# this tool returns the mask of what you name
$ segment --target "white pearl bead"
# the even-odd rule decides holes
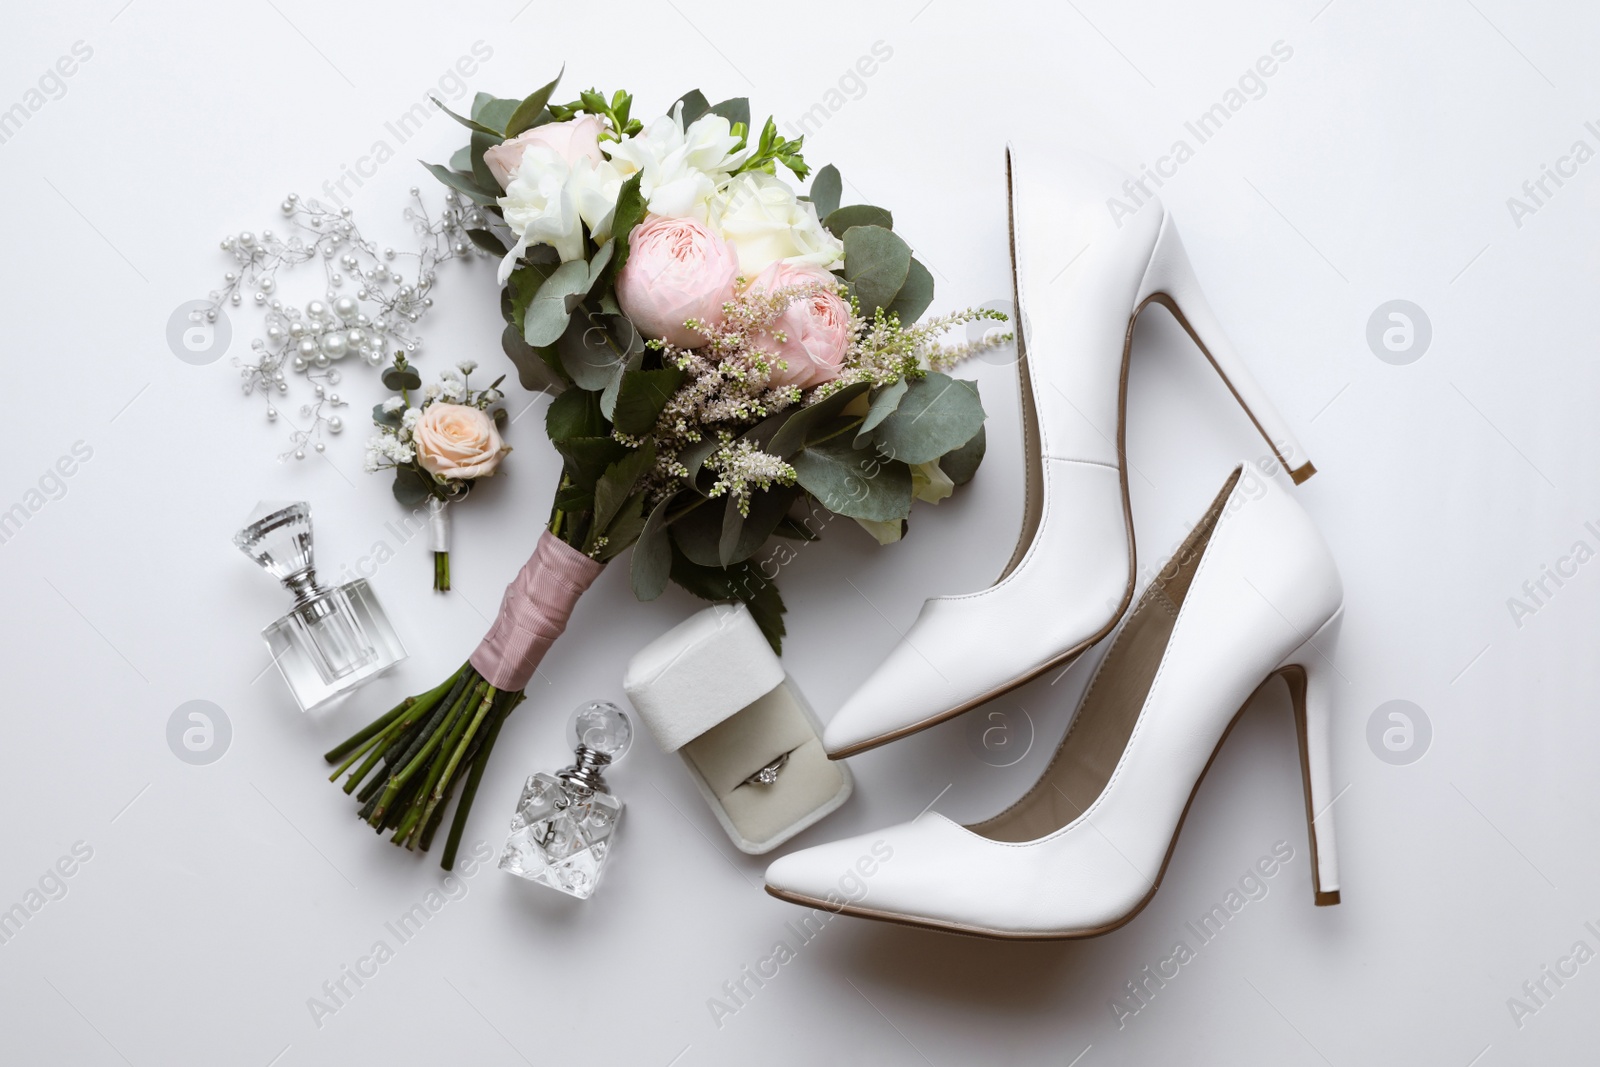
[[[269,421],[275,420],[279,414],[274,407],[270,406],[266,410],[266,416]]]
[[[242,299],[241,294],[236,291],[231,296],[231,303],[236,306],[240,304]]]
[[[275,280],[271,277],[262,277],[258,283],[260,289],[266,293],[272,293],[275,288]]]
[[[366,338],[365,332],[359,328],[351,328],[346,334],[349,345],[360,347],[365,344]]]
[[[246,248],[254,246],[255,242],[255,235],[249,231],[243,231],[238,236],[238,243]]]
[[[314,357],[318,354],[319,348],[316,341],[310,338],[304,338],[299,342],[297,347],[300,357],[304,359],[310,359]]]
[[[295,372],[305,372],[309,365],[306,359],[297,355],[294,358],[291,364],[292,368]]]
[[[328,367],[331,361],[327,355],[319,351],[312,359],[312,363],[319,369]]]
[[[328,395],[328,399],[331,404],[338,405],[342,403],[337,393],[332,393]]]
[[[306,306],[306,313],[312,319],[322,319],[327,315],[328,311],[327,305],[319,300],[312,300]]]
[[[333,309],[338,317],[347,321],[354,319],[359,313],[359,306],[356,300],[348,296],[340,296],[333,303]]]
[[[324,335],[321,342],[321,351],[333,360],[343,359],[348,353],[349,349],[347,340],[344,334],[334,330]]]
[[[305,454],[303,450],[297,450],[294,454],[294,458],[297,460],[302,460],[305,458]]]
[[[324,452],[326,447],[324,443],[319,441],[314,446],[315,450],[320,453]]]
[[[329,419],[329,428],[331,432],[337,433],[343,430],[343,423],[341,417],[335,416]]]

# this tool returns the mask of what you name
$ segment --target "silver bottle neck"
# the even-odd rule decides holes
[[[603,777],[603,770],[612,762],[610,757],[580,744],[575,751],[576,764],[558,773],[560,778],[590,792],[610,792]]]

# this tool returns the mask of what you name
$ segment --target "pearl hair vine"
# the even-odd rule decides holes
[[[378,245],[362,234],[349,207],[333,209],[290,193],[279,206],[291,230],[286,234],[244,231],[222,238],[220,248],[236,262],[219,288],[207,294],[211,305],[196,315],[215,323],[225,306],[242,307],[247,296],[263,311],[262,336],[252,339],[250,357],[235,357],[244,395],[265,394],[267,420],[290,423],[289,448],[277,458],[303,460],[308,448],[319,453],[326,451],[325,435],[339,434],[346,424],[337,410],[349,405],[334,389],[343,377],[336,365],[351,356],[377,370],[397,352],[415,360],[423,343],[416,326],[434,303],[430,295],[438,266],[451,260],[490,254],[479,249],[468,231],[488,228],[482,209],[467,198],[447,190],[439,218],[431,217],[416,186],[403,213],[418,241],[414,252]],[[299,306],[282,297],[279,274],[308,263],[321,263],[324,274],[323,294]],[[292,376],[302,376],[312,387],[314,398],[298,407],[298,421],[283,414],[273,400],[290,393]]]

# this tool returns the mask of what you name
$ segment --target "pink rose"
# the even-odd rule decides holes
[[[614,283],[621,310],[645,337],[658,338],[685,349],[704,344],[707,338],[683,325],[690,318],[715,326],[724,320],[723,304],[732,299],[739,268],[737,254],[730,242],[713,234],[705,225],[691,218],[670,218],[652,215],[632,230],[629,240],[629,258]]]
[[[792,300],[780,317],[756,339],[761,349],[787,362],[787,369],[775,370],[768,381],[771,386],[795,385],[805,390],[836,378],[851,341],[850,306],[834,289],[838,282],[832,275],[814,265],[777,262],[764,269],[752,283],[751,288],[770,292],[804,286],[827,286]]]
[[[504,445],[491,416],[476,407],[440,402],[435,402],[424,409],[412,432],[418,461],[429,472],[444,480],[465,480],[492,475],[509,446]]]
[[[484,152],[484,162],[502,188],[506,188],[520,165],[526,149],[533,145],[544,145],[571,166],[584,157],[599,165],[604,159],[598,145],[598,137],[605,127],[601,119],[593,115],[582,114],[570,120],[550,123],[530,129]]]

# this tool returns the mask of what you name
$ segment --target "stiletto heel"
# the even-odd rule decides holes
[[[1289,680],[1299,731],[1317,904],[1338,902],[1329,760],[1330,662],[1325,658],[1343,599],[1342,583],[1326,544],[1291,495],[1249,463],[1241,465],[1114,635],[1054,756],[1033,788],[1011,807],[985,821],[963,827],[932,811],[905,824],[782,857],[767,870],[768,892],[784,900],[854,915],[997,938],[1062,939],[1098,936],[1129,922],[1153,897],[1174,853],[1177,838],[1208,768],[1252,696],[1279,674]],[[868,900],[840,904],[835,891],[841,873],[868,853],[880,859]]]
[[[1238,355],[1205,298],[1171,215],[1164,215],[1150,262],[1136,299],[1134,317],[1151,302],[1159,303],[1170,311],[1207,358],[1296,484],[1301,484],[1316,473],[1289,426]]]
[[[1317,906],[1338,905],[1341,901],[1332,804],[1334,800],[1330,753],[1333,677],[1335,673],[1329,656],[1342,616],[1342,609],[1293,655],[1280,672],[1289,686],[1298,735],[1313,876],[1314,901]]]

